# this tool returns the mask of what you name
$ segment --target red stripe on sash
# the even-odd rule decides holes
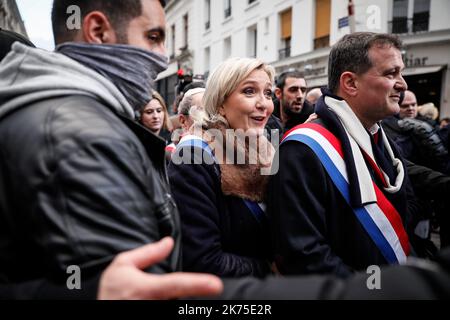
[[[397,210],[389,201],[383,193],[375,183],[373,183],[375,190],[377,198],[377,203],[380,208],[390,222],[398,237],[406,256],[408,256],[410,252],[408,236],[403,226],[402,220]]]
[[[360,149],[366,160],[367,160],[377,176],[383,184],[384,187],[388,187],[388,185],[385,179],[385,178],[377,164],[374,161],[363,149]]]
[[[291,133],[296,130],[302,128],[306,128],[311,129],[317,132],[318,132],[326,138],[333,146],[342,158],[344,158],[344,154],[343,154],[341,142],[328,130],[322,126],[318,124],[312,123],[305,123],[307,124],[302,124],[297,126],[290,130],[283,136],[283,140]]]

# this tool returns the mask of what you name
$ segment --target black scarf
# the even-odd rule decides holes
[[[120,44],[94,44],[69,42],[59,45],[55,50],[61,53],[89,68],[97,72],[112,82],[124,96],[136,112],[147,104],[152,98],[151,91],[154,87],[154,81],[159,73],[163,71],[167,68],[167,59],[165,56],[133,46]]]

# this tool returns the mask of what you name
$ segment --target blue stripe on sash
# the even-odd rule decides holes
[[[196,147],[201,149],[208,153],[214,160],[216,162],[217,162],[212,150],[208,144],[203,140],[199,139],[188,139],[177,145],[177,148],[190,147]],[[244,203],[254,216],[260,223],[264,223],[265,217],[265,213],[257,203],[252,201],[243,199],[241,198]]]
[[[256,202],[244,199],[243,200],[247,207],[253,214],[257,220],[261,223],[264,223],[264,221],[266,218],[265,214],[261,207]]]
[[[176,148],[181,148],[190,146],[191,147],[195,147],[200,148],[207,152],[212,158],[215,158],[212,150],[209,146],[204,140],[198,139],[191,139],[184,141],[176,146],[178,147]]]
[[[319,143],[310,137],[302,134],[294,134],[287,137],[283,142],[288,141],[297,141],[303,143],[311,148],[318,157],[332,180],[350,207],[351,207],[358,219],[382,253],[386,260],[391,264],[398,264],[398,260],[392,248],[378,227],[374,222],[367,211],[364,207],[354,208],[350,205],[350,196],[348,183],[336,167],[326,152]]]

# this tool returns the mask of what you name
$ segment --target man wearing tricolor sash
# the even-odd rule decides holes
[[[401,41],[396,37],[388,34],[356,33],[344,37],[331,49],[329,60],[329,88],[316,104],[316,112],[319,118],[311,123],[298,126],[287,132],[279,149],[279,170],[271,179],[268,196],[268,209],[272,219],[274,246],[279,271],[284,274],[315,273],[332,273],[345,277],[357,270],[366,270],[367,266],[404,263],[412,251],[408,234],[413,228],[419,208],[414,196],[402,159],[394,145],[386,136],[379,124],[383,118],[398,113],[401,94],[408,88],[401,74],[404,67],[401,54]]]

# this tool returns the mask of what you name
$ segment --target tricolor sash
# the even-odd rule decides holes
[[[372,181],[376,192],[377,202],[368,204],[360,207],[352,207],[350,204],[350,198],[349,185],[346,166],[343,156],[342,146],[340,142],[330,131],[318,124],[312,123],[300,125],[287,132],[281,143],[288,141],[297,141],[303,143],[312,149],[321,162],[333,182],[351,208],[354,212],[357,218],[387,261],[391,264],[405,263],[409,253],[409,241],[400,216],[395,208],[386,197],[376,184]]]
[[[214,159],[217,164],[217,162],[213,152],[209,145],[204,140],[199,137],[192,135],[187,135],[181,139],[177,147],[177,151],[178,148],[191,147],[196,147],[201,149]],[[246,199],[241,198],[244,203],[253,215],[258,222],[262,223],[266,220],[265,211],[265,205],[262,203],[260,203]]]
[[[199,137],[194,135],[185,135],[179,142],[177,146],[177,150],[178,149],[190,146],[191,147],[196,147],[201,149],[215,159],[212,149],[209,146],[206,141]]]

